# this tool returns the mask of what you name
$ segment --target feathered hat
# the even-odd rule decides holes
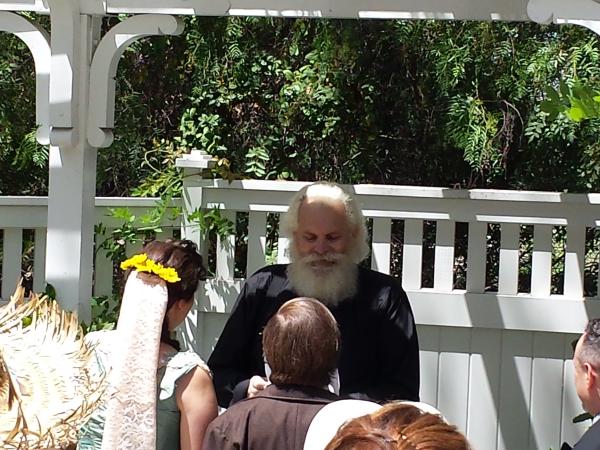
[[[62,310],[56,301],[32,294],[29,300],[25,299],[24,287],[19,287],[8,303],[0,308],[0,448],[8,450],[66,449],[74,448],[77,441],[77,431],[94,409],[104,387],[104,381],[90,377],[88,369],[92,353],[90,347],[84,343],[81,330],[76,315]]]

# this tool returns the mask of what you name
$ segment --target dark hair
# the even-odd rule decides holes
[[[166,283],[168,295],[167,311],[179,300],[186,300],[193,301],[195,291],[196,291],[199,281],[205,278],[205,270],[201,256],[197,251],[197,247],[192,241],[186,240],[170,240],[162,241],[154,240],[145,244],[142,250],[151,260],[169,268],[173,268],[177,271],[180,281],[172,283]],[[178,341],[170,336],[166,314],[162,324],[161,337],[161,341],[170,345],[180,351],[180,345]],[[140,275],[144,277],[157,277],[155,275],[145,273]]]
[[[350,450],[354,449],[369,450],[469,450],[470,446],[464,435],[457,430],[455,426],[446,423],[441,416],[425,412],[413,405],[400,402],[392,402],[371,414],[353,419],[342,426],[324,450]]]
[[[271,382],[281,385],[286,384],[320,387],[328,385],[330,374],[336,369],[340,340],[340,336],[337,324],[333,316],[325,306],[317,300],[309,298],[296,298],[285,303],[268,322],[263,331],[263,349],[266,360],[272,371],[270,378]]]
[[[579,360],[582,362],[591,364],[596,370],[600,369],[600,319],[591,319],[587,324],[585,329],[579,354]]]

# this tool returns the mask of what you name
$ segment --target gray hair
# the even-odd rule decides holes
[[[288,237],[293,245],[294,234],[298,226],[298,216],[300,208],[305,199],[322,199],[328,201],[338,202],[344,205],[348,224],[357,232],[350,250],[349,255],[356,264],[362,261],[369,253],[370,248],[367,242],[367,231],[363,215],[354,197],[345,191],[337,184],[328,182],[317,182],[306,186],[296,193],[290,203],[287,213],[283,216],[280,226],[280,231],[282,235]]]
[[[580,362],[584,363],[588,363],[598,370],[600,369],[600,319],[590,319],[585,330],[579,355]]]

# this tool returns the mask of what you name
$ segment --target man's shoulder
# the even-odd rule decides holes
[[[274,264],[272,265],[268,265],[263,267],[252,274],[248,279],[248,280],[256,278],[260,278],[272,276],[286,276],[286,272],[288,265],[286,264]]]
[[[387,274],[363,267],[359,267],[359,280],[364,284],[371,286],[381,287],[400,288],[401,290],[401,286],[399,280]]]
[[[589,428],[584,434],[580,440],[573,448],[573,450],[600,450],[600,421],[598,421]]]
[[[273,265],[265,266],[246,278],[246,285],[253,289],[259,290],[264,289],[274,283],[284,285],[287,280],[287,264],[275,264]]]

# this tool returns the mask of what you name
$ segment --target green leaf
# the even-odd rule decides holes
[[[573,106],[566,111],[566,114],[568,118],[576,122],[580,122],[585,116],[583,109],[576,107]]]
[[[56,291],[53,285],[47,282],[44,291],[44,293],[49,299],[56,300]]]

